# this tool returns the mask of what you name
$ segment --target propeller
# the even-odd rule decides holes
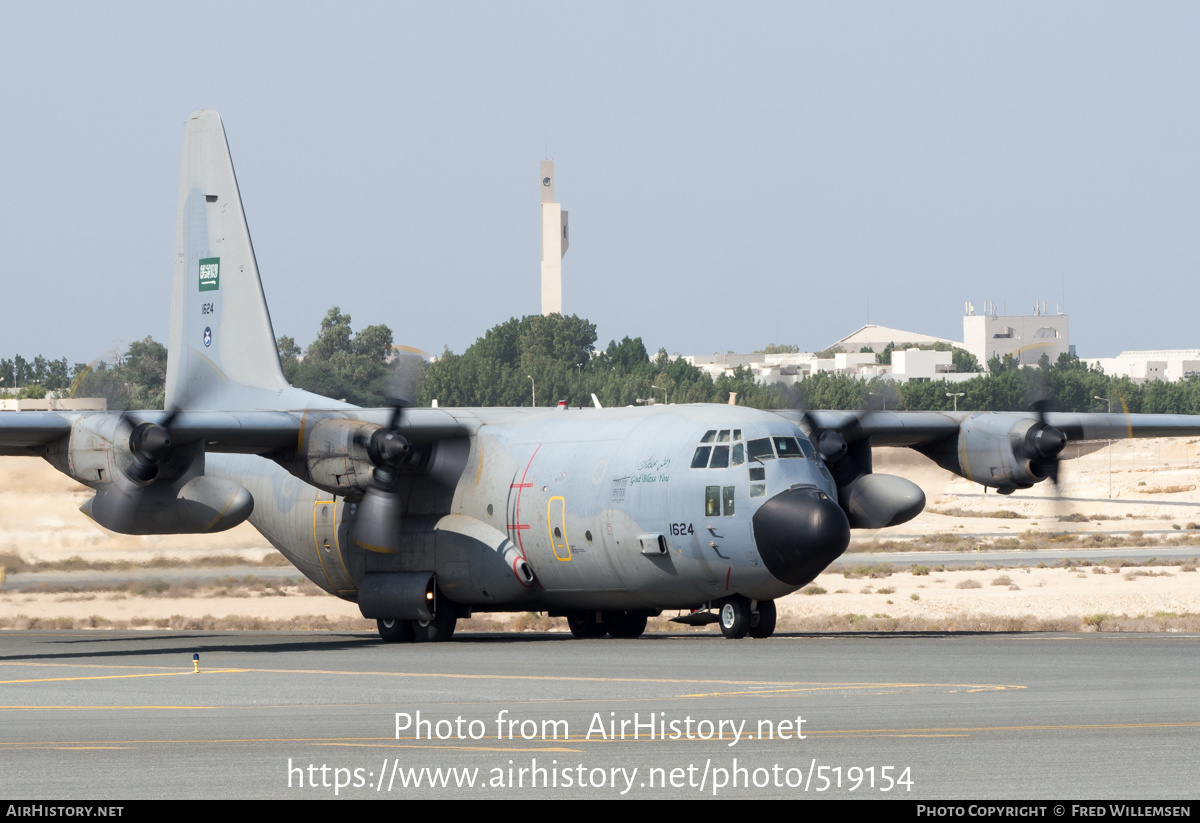
[[[411,445],[400,431],[405,409],[411,406],[415,391],[416,373],[401,360],[395,367],[389,393],[391,412],[387,425],[368,433],[363,432],[355,435],[355,443],[366,450],[368,458],[373,465],[371,482],[358,508],[353,540],[361,547],[370,551],[389,553],[399,550],[399,533],[406,507],[398,492],[399,469],[411,458]]]
[[[865,404],[851,413],[853,417],[852,421],[837,428],[823,427],[800,395],[796,406],[802,426],[809,432],[809,438],[821,459],[828,466],[841,486],[845,478],[839,473],[838,468],[854,450],[854,445],[864,438],[862,425],[876,410]],[[843,467],[852,470],[852,466]]]
[[[169,461],[174,455],[174,447],[170,431],[170,427],[181,409],[177,406],[171,409],[161,423],[139,422],[126,411],[122,412],[121,419],[131,423],[132,427],[128,440],[128,449],[132,458],[131,464],[126,474],[138,487],[145,487],[154,481],[158,476],[161,466]]]
[[[1059,471],[1061,460],[1061,454],[1068,440],[1064,432],[1046,423],[1046,411],[1049,400],[1043,397],[1035,401],[1031,406],[1037,417],[1038,425],[1030,429],[1026,436],[1026,445],[1031,457],[1031,469],[1036,476],[1049,479],[1054,486],[1056,495],[1059,493]]]
[[[1050,406],[1050,393],[1047,387],[1047,374],[1043,367],[1035,369],[1022,369],[1026,374],[1027,395],[1030,409],[1038,422],[1027,431],[1021,451],[1029,463],[1030,472],[1037,478],[1049,480],[1051,485],[1049,517],[1053,520],[1061,520],[1064,503],[1060,478],[1061,454],[1068,441],[1066,434],[1047,422],[1047,412]]]

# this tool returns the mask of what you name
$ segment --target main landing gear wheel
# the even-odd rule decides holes
[[[623,639],[636,639],[644,633],[647,623],[647,615],[629,612],[603,612],[603,625],[607,628],[608,634],[614,638]]]
[[[382,640],[387,643],[412,642],[415,638],[412,621],[396,619],[378,619],[377,624],[377,629]]]
[[[758,601],[758,610],[751,615],[750,625],[748,633],[750,637],[760,639],[768,638],[772,635],[776,626],[777,612],[776,606],[773,600]]]
[[[750,628],[751,618],[750,600],[740,595],[734,595],[722,604],[719,615],[719,622],[722,633],[727,639],[739,639],[745,637]]]
[[[567,615],[568,626],[573,636],[580,639],[594,639],[603,637],[608,630],[607,626],[597,618],[597,612],[593,611],[573,612]]]
[[[411,621],[417,642],[443,642],[451,639],[455,631],[457,616],[452,605],[444,602],[434,618],[428,621],[424,620]]]

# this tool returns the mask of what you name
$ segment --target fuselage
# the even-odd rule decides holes
[[[818,572],[797,571],[761,547],[764,528],[791,533],[790,523],[765,527],[756,514],[771,500],[777,509],[789,494],[837,500],[833,480],[797,427],[774,414],[736,406],[696,405],[626,409],[470,410],[480,421],[472,436],[436,442],[418,472],[407,477],[401,550],[386,554],[362,550],[352,539],[357,501],[333,496],[304,483],[264,457],[209,455],[207,472],[238,479],[256,500],[251,522],[314,582],[338,596],[354,600],[362,573],[424,570],[436,572],[440,586],[453,600],[477,609],[654,609],[694,607],[736,593],[755,600],[773,599],[795,590]],[[802,526],[796,553],[806,553]]]

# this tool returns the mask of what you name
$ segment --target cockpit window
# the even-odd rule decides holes
[[[711,461],[709,465],[710,468],[724,468],[729,466],[730,447],[726,445],[713,446],[713,452]]]
[[[696,449],[690,468],[705,468],[708,464],[710,452],[712,447],[708,446],[701,446]]]
[[[757,460],[762,461],[774,459],[775,455],[768,438],[752,440],[747,443],[749,460],[753,461]]]
[[[716,430],[708,430],[701,439],[701,443],[712,443],[716,435]]]
[[[774,437],[774,444],[779,457],[782,459],[791,458],[797,458],[804,459],[807,455],[801,450],[801,446],[795,437]]]
[[[732,465],[737,466],[742,465],[745,461],[745,455],[744,444],[740,443],[733,444],[732,451]]]
[[[718,443],[725,443],[729,442],[729,430],[722,430],[718,433],[717,440]]]

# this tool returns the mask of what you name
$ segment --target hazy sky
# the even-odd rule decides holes
[[[571,247],[564,261],[564,309],[596,322],[601,341],[640,334],[652,352],[748,351],[775,340],[820,349],[869,320],[959,340],[964,301],[993,300],[1010,313],[1028,313],[1038,299],[1071,314],[1071,338],[1081,356],[1112,356],[1122,349],[1200,347],[1196,300],[1200,268],[1200,3],[425,3],[25,3],[3,3],[0,240],[5,271],[0,356],[41,354],[84,362],[147,334],[166,342],[179,157],[184,120],[196,108],[217,108],[225,123],[276,333],[310,343],[326,310],[336,303],[361,326],[387,322],[401,344],[460,351],[507,317],[539,312],[538,160],[555,158],[558,199],[570,213]]]

